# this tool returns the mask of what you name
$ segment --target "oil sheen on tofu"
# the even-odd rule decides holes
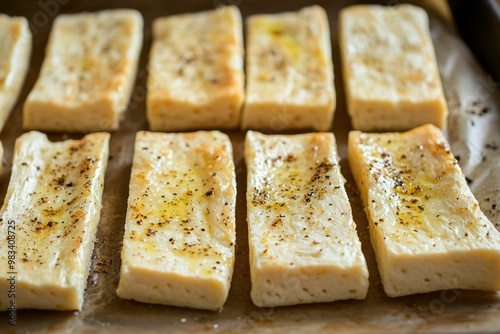
[[[25,129],[61,132],[83,132],[116,130],[128,104],[136,74],[143,36],[143,18],[137,10],[121,9],[119,10],[107,10],[91,13],[67,14],[57,16],[53,24],[39,78],[25,103],[23,113],[23,125]]]
[[[446,125],[448,112],[429,29],[429,19],[424,9],[411,5],[405,4],[396,6],[358,5],[342,9],[339,15],[339,44],[348,111],[354,129],[364,131],[402,131],[430,123],[442,128]]]
[[[370,226],[370,234],[385,292],[389,297],[394,297],[439,290],[456,288],[486,290],[500,290],[500,234],[482,212],[467,184],[464,176],[441,131],[433,125],[425,125],[404,133],[371,134],[353,131],[349,134],[348,151],[350,165],[366,209]]]
[[[153,24],[153,42],[149,65],[147,101],[147,115],[150,129],[156,131],[173,131],[193,129],[209,129],[234,128],[239,125],[241,110],[244,99],[243,44],[242,18],[238,8],[234,6],[225,6],[215,10],[157,18]]]
[[[32,45],[32,37],[28,22],[25,17],[10,17],[6,15],[0,14],[0,131],[2,130],[9,115],[17,100],[22,88],[29,65]]]
[[[60,310],[80,310],[83,302],[91,254],[94,245],[95,235],[100,216],[102,193],[108,157],[109,133],[96,133],[86,136],[80,140],[68,140],[54,143],[50,142],[44,134],[37,132],[28,132],[18,138],[15,145],[12,173],[4,204],[0,212],[0,235],[5,236],[14,231],[15,240],[14,244],[16,253],[13,267],[0,271],[0,309],[6,309],[10,302],[7,296],[9,271],[17,272],[15,297],[16,309],[26,308]],[[0,245],[0,262],[7,265],[7,260],[10,243],[2,241]]]
[[[251,280],[251,298],[256,306],[269,307],[350,299],[365,299],[368,287],[368,272],[366,263],[353,219],[350,205],[344,186],[345,181],[341,174],[334,135],[330,133],[320,133],[296,135],[266,135],[256,132],[248,131],[245,143],[245,157],[248,171],[247,182],[247,217],[249,236]]]
[[[333,79],[333,68],[330,39],[330,30],[326,12],[320,6],[310,6],[294,12],[250,16],[247,20],[247,42],[246,55],[247,95],[242,117],[242,129],[271,129],[274,133],[294,129],[312,129],[324,132],[331,127],[336,103]]]
[[[235,258],[235,210],[236,190],[234,166],[231,143],[226,135],[217,131],[174,134],[137,132],[131,178],[123,248],[121,253],[122,265],[117,293],[119,297],[144,302],[212,310],[220,309],[224,304],[229,291]]]

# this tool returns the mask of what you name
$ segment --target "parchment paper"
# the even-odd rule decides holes
[[[44,54],[44,50],[53,17],[58,13],[126,7],[139,9],[145,17],[145,37],[138,76],[126,119],[122,122],[120,130],[112,135],[110,159],[106,178],[101,219],[95,246],[84,306],[82,312],[68,312],[25,310],[18,310],[16,327],[7,326],[7,312],[0,313],[0,332],[59,333],[91,333],[104,332],[117,333],[154,332],[177,333],[215,332],[219,333],[248,332],[262,333],[329,332],[371,333],[432,332],[500,332],[500,293],[454,290],[397,298],[387,298],[382,289],[372,248],[369,240],[366,218],[346,158],[346,142],[350,124],[345,108],[339,65],[336,22],[338,10],[353,1],[317,1],[327,10],[330,20],[338,102],[333,127],[338,142],[342,171],[347,180],[346,185],[370,274],[370,288],[365,301],[349,301],[276,308],[257,308],[251,303],[245,202],[246,172],[243,160],[243,145],[244,133],[237,131],[228,132],[233,142],[238,184],[237,211],[237,247],[236,262],[231,290],[226,305],[220,313],[138,303],[117,298],[115,292],[119,276],[120,261],[119,257],[124,229],[127,196],[135,131],[148,129],[145,119],[145,97],[146,63],[151,42],[150,28],[152,19],[159,16],[209,9],[219,5],[234,4],[239,6],[244,16],[254,13],[295,10],[310,3],[306,1],[253,1],[229,0],[172,2],[147,0],[135,1],[93,1],[44,0],[38,1],[18,0],[0,3],[0,11],[12,15],[22,15],[27,17],[34,32],[34,47],[30,70],[21,98],[0,137],[5,148],[4,171],[0,186],[0,200],[4,199],[9,178],[14,140],[22,133],[21,124],[22,104],[37,78]],[[457,157],[483,210],[493,223],[500,229],[500,148],[500,92],[478,65],[463,42],[455,35],[453,27],[438,13],[431,13],[431,28],[444,85],[451,113],[447,133],[453,152]],[[68,135],[50,135],[53,140],[66,139]]]

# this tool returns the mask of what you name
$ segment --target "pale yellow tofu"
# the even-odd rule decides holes
[[[24,106],[23,115],[23,128],[28,129],[61,132],[87,132],[117,130],[125,112],[134,84],[143,36],[143,17],[138,11],[127,9],[105,10],[98,12],[60,15],[55,19],[46,49],[46,53],[39,77]]]
[[[83,303],[91,255],[93,249],[96,231],[100,216],[104,178],[108,159],[109,133],[97,133],[89,135],[80,140],[68,140],[54,143],[49,141],[46,135],[39,132],[28,132],[16,139],[11,177],[4,204],[0,212],[0,235],[5,239],[10,238],[8,242],[4,240],[0,243],[0,261],[5,267],[0,272],[0,309],[5,310],[13,299],[17,309],[27,308],[61,310],[80,310]],[[9,297],[11,275],[15,277],[15,296]]]
[[[32,38],[27,19],[23,17],[10,17],[0,13],[0,131],[2,130],[19,96],[29,65],[32,46]]]
[[[230,287],[235,257],[235,216],[236,184],[231,142],[226,135],[217,131],[176,134],[137,132],[131,178],[123,247],[121,255],[122,265],[117,293],[119,297],[142,302],[212,310],[220,309],[225,303]]]
[[[150,129],[157,131],[174,131],[178,130],[235,128],[239,125],[241,109],[244,99],[243,43],[241,14],[236,6],[226,6],[215,10],[157,18],[153,23],[153,43],[150,56],[147,95],[147,116]]]
[[[247,217],[249,237],[251,284],[251,298],[258,307],[269,307],[350,299],[364,299],[369,285],[367,267],[353,219],[350,205],[344,186],[345,181],[340,172],[335,139],[332,133],[319,133],[296,135],[266,135],[256,132],[248,131],[245,143],[245,158],[248,172],[247,181]]]
[[[242,117],[242,129],[268,129],[274,132],[296,129],[310,129],[325,131],[331,127],[336,103],[333,79],[333,66],[331,53],[330,32],[327,16],[323,8],[316,6],[310,6],[294,12],[250,16],[247,20],[246,81],[247,94]]]
[[[430,123],[442,128],[446,126],[448,112],[429,29],[429,20],[426,11],[413,5],[404,4],[395,6],[360,5],[344,8],[339,15],[339,43],[342,65],[343,80],[346,97],[347,108],[354,129],[364,131],[405,131],[424,124]]]
[[[439,129],[432,125],[425,125],[404,133],[368,134],[353,130],[349,135],[348,146],[349,162],[364,203],[370,226],[370,233],[384,290],[388,296],[394,297],[445,289],[455,289],[500,290],[500,234],[481,211],[445,138]]]

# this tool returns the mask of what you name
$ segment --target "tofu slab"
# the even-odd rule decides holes
[[[150,56],[147,98],[147,116],[150,129],[157,131],[170,131],[196,129],[236,128],[239,124],[241,109],[244,99],[243,43],[241,14],[236,6],[226,6],[215,10],[158,18],[153,23],[153,43]]]
[[[247,192],[247,218],[249,235],[251,282],[251,298],[256,306],[269,307],[318,302],[327,302],[345,299],[365,299],[368,287],[368,271],[344,186],[345,181],[340,172],[334,135],[330,133],[320,133],[296,135],[266,135],[248,130],[245,145],[245,157],[248,171]]]
[[[0,13],[0,131],[2,130],[18,98],[28,70],[29,66],[32,44],[32,38],[27,19],[23,17],[10,17]]]
[[[143,18],[137,10],[121,9],[86,13],[60,15],[55,19],[46,49],[46,54],[39,77],[24,106],[23,115],[23,125],[24,129],[60,132],[87,132],[117,130],[125,111],[130,97],[135,79],[142,42]]]
[[[131,179],[123,248],[121,253],[122,265],[117,293],[119,297],[144,302],[212,310],[221,309],[229,292],[235,257],[235,210],[236,192],[235,175],[231,143],[225,134],[214,131],[177,134],[142,132],[137,133]]]
[[[339,15],[339,45],[342,63],[342,70],[348,111],[354,129],[364,131],[403,131],[429,123],[441,128],[446,126],[448,112],[429,29],[429,20],[426,11],[413,5],[404,4],[395,6],[360,5],[344,8]]]
[[[425,125],[404,133],[370,134],[354,131],[349,134],[348,145],[349,162],[364,203],[370,226],[370,234],[385,292],[389,297],[394,297],[445,289],[456,289],[500,290],[500,234],[481,211],[445,138],[438,128],[432,125]]]
[[[17,273],[15,299],[17,309],[27,308],[61,310],[81,310],[96,230],[100,218],[101,202],[105,172],[107,166],[109,133],[97,133],[89,135],[80,140],[69,140],[53,143],[48,140],[45,134],[37,132],[30,132],[24,134],[17,139],[15,146],[12,173],[4,204],[0,212],[0,235],[14,237],[15,256],[14,262],[9,269],[0,271],[0,292],[8,291],[10,272]],[[11,243],[0,242],[0,262],[7,265]],[[0,308],[5,309],[10,303],[7,293],[1,293],[0,298]]]
[[[331,126],[336,102],[333,81],[333,68],[328,19],[325,11],[320,6],[310,6],[295,12],[250,16],[247,20],[247,51],[246,55],[247,95],[242,118],[242,129],[269,129],[275,132],[296,129],[312,129],[322,131],[328,130]]]

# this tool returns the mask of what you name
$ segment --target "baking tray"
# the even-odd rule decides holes
[[[233,4],[240,8],[244,17],[254,13],[275,12],[298,9],[311,3],[307,1],[226,0],[173,2],[148,0],[134,1],[121,1],[17,0],[0,2],[0,11],[12,15],[22,15],[28,17],[34,34],[31,67],[19,101],[0,137],[5,148],[4,171],[0,185],[0,201],[4,199],[9,179],[14,141],[21,133],[22,104],[34,84],[39,72],[52,20],[57,14],[97,10],[105,8],[135,8],[141,11],[145,20],[145,35],[138,75],[128,111],[119,131],[112,134],[109,161],[105,184],[102,213],[93,255],[83,311],[77,312],[18,310],[16,327],[7,326],[7,312],[0,313],[0,333],[74,333],[197,332],[231,333],[236,332],[276,333],[315,332],[382,333],[421,332],[500,332],[500,293],[453,290],[396,298],[387,298],[382,289],[372,248],[369,239],[367,221],[346,158],[347,133],[351,128],[345,107],[340,72],[336,22],[339,9],[355,1],[316,1],[328,11],[331,29],[337,98],[337,107],[332,130],[338,141],[342,171],[347,181],[346,186],[370,275],[370,287],[365,301],[348,301],[274,308],[258,308],[251,303],[245,195],[246,173],[243,158],[244,133],[239,131],[227,131],[233,143],[237,177],[237,240],[235,269],[229,297],[221,313],[139,303],[118,299],[115,292],[119,276],[121,243],[123,235],[135,131],[147,129],[145,114],[145,102],[146,64],[151,43],[151,22],[154,17],[210,9],[219,6]],[[461,40],[455,34],[443,1],[412,1],[429,7],[433,39],[450,109],[448,136],[454,153],[460,156],[460,164],[473,181],[470,185],[485,213],[498,226],[500,219],[496,203],[500,204],[498,189],[500,185],[500,156],[494,145],[500,144],[499,132],[500,126],[498,89],[493,88]],[[52,140],[82,137],[77,135],[50,134]],[[387,1],[381,4],[395,4]]]
[[[448,0],[452,12],[458,29],[462,37],[488,72],[492,74],[495,81],[500,85],[500,1],[496,0],[477,0],[473,1],[453,0]]]

